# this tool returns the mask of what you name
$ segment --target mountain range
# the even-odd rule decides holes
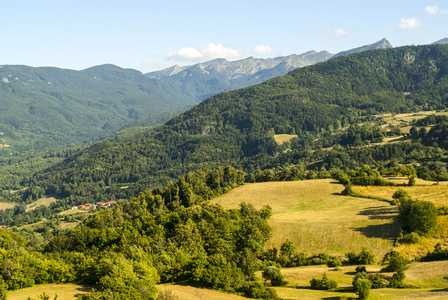
[[[172,87],[174,89],[200,102],[211,96],[219,93],[253,85],[274,77],[286,74],[294,69],[326,61],[332,58],[358,52],[370,50],[392,48],[392,46],[385,38],[375,43],[338,53],[336,55],[332,54],[327,51],[311,51],[298,55],[295,54],[287,56],[264,59],[250,57],[248,58],[236,61],[228,61],[224,59],[217,59],[210,61],[189,66],[181,67],[177,65],[171,67],[163,70],[144,74],[149,78],[153,78],[158,79]]]
[[[334,56],[326,51],[310,51],[304,54],[266,59],[249,58],[233,62],[218,59],[188,67],[175,66],[161,71],[144,75],[139,71],[121,68],[113,65],[102,65],[79,71],[53,68],[6,65],[0,67],[0,96],[2,107],[0,111],[0,157],[23,153],[23,151],[45,149],[74,144],[82,144],[97,141],[125,127],[134,126],[148,126],[160,124],[211,96],[223,92],[249,86],[286,73],[294,69],[325,61]],[[389,47],[388,41],[382,40],[376,43],[352,50],[350,52]]]

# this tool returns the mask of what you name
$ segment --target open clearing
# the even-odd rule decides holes
[[[74,300],[78,299],[77,295],[85,294],[87,292],[91,291],[92,288],[84,286],[71,284],[49,284],[47,285],[37,285],[33,287],[12,291],[7,293],[8,300],[23,300],[29,297],[32,299],[39,300],[38,296],[44,292],[51,297],[49,298],[54,300],[54,297],[57,293],[57,300]]]
[[[0,202],[0,210],[5,210],[11,208],[12,208],[18,204],[16,203],[12,203]]]
[[[53,203],[57,201],[57,199],[53,197],[49,197],[47,198],[41,198],[36,201],[32,203],[28,204],[26,210],[27,212],[35,209],[36,207],[41,206],[48,206]]]
[[[341,195],[344,186],[332,179],[315,180],[284,182],[271,182],[247,184],[219,197],[212,200],[213,203],[218,203],[227,208],[238,208],[241,202],[251,204],[258,209],[266,205],[272,208],[273,214],[269,221],[272,231],[272,237],[267,244],[266,248],[279,247],[287,239],[293,241],[299,251],[310,254],[314,254],[323,252],[334,255],[342,255],[352,251],[360,251],[364,246],[373,251],[379,260],[393,247],[393,240],[398,234],[398,227],[393,220],[397,213],[397,208],[387,203],[376,200],[352,197]]]
[[[284,287],[275,288],[278,294],[282,299],[338,299],[342,296],[357,298],[352,288],[352,282],[354,275],[356,266],[344,266],[338,271],[326,266],[309,266],[305,267],[281,269],[287,283]],[[418,289],[392,289],[388,288],[378,289],[372,289],[370,295],[369,299],[448,299],[448,280],[444,279],[448,271],[448,261],[440,261],[442,262],[418,263],[411,264],[409,268],[406,272],[406,277],[405,282],[418,286]],[[328,278],[338,281],[338,289],[334,291],[320,291],[309,289],[311,278],[320,278],[324,272],[327,274]],[[380,272],[381,266],[375,265],[370,266],[366,266],[368,272]],[[393,273],[381,273],[390,277]]]
[[[382,198],[387,199],[393,201],[392,195],[399,189],[405,190],[413,199],[417,199],[432,202],[437,206],[441,206],[448,205],[448,185],[442,184],[444,185],[426,185],[404,186],[400,187],[388,186],[380,187],[382,186],[354,186],[353,189],[356,192],[365,196],[375,198]]]
[[[279,135],[274,135],[274,140],[278,143],[276,144],[281,145],[285,143],[286,142],[290,141],[292,138],[297,137],[297,135],[285,134],[277,134]]]
[[[182,300],[207,300],[211,299],[216,300],[246,300],[251,298],[247,298],[232,294],[223,293],[221,292],[204,289],[197,288],[188,286],[168,284],[164,284],[156,286],[160,290],[169,290],[171,291]]]

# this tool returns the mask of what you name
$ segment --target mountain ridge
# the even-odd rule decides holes
[[[295,54],[271,58],[256,58],[250,57],[234,61],[228,61],[225,59],[221,58],[182,67],[177,65],[158,71],[151,72],[144,75],[148,77],[160,80],[178,91],[196,99],[200,102],[211,96],[223,92],[246,87],[259,83],[277,76],[283,75],[295,69],[323,62],[335,57],[363,51],[385,48],[391,48],[391,43],[384,38],[378,42],[342,52],[335,55],[324,50],[319,52],[312,50],[299,54]]]

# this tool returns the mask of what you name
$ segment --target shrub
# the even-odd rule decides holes
[[[354,284],[355,289],[358,295],[359,295],[359,299],[365,300],[368,299],[370,292],[370,290],[372,286],[372,282],[370,280],[361,278],[357,280],[356,281]]]
[[[280,269],[274,266],[267,266],[264,270],[262,274],[262,276],[265,280],[269,280],[271,281],[271,285],[276,286],[278,286],[286,284],[286,283],[282,274],[281,273]]]
[[[388,282],[381,278],[380,274],[376,273],[369,273],[367,279],[371,281],[372,283],[372,289],[377,289],[386,287],[387,283]]]
[[[366,267],[364,266],[357,266],[355,270],[356,273],[367,272],[366,269]]]
[[[248,282],[243,286],[244,293],[246,297],[258,299],[275,300],[279,299],[279,298],[276,292],[273,288],[266,288],[262,283],[258,282]]]
[[[403,283],[405,276],[404,272],[395,272],[389,282],[389,286],[393,288],[403,288],[405,287]]]
[[[333,267],[337,268],[341,266],[342,266],[342,261],[340,259],[336,258],[330,258],[329,260],[328,258],[327,265],[329,267]]]
[[[350,264],[357,264],[370,265],[375,263],[375,257],[373,253],[366,248],[364,247],[359,254],[352,252],[346,254]]]
[[[415,244],[420,242],[421,241],[421,237],[418,233],[414,232],[409,233],[403,234],[401,233],[397,240],[400,243]]]
[[[387,268],[388,271],[394,272],[398,272],[402,273],[406,270],[408,266],[409,260],[404,257],[400,255],[398,251],[391,251],[388,255],[389,266]]]
[[[322,276],[322,279],[317,279],[313,278],[310,282],[310,285],[312,289],[323,290],[331,290],[336,289],[338,285],[336,281],[334,280],[328,279],[328,278],[325,272]]]

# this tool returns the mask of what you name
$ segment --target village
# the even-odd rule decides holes
[[[116,201],[110,200],[112,201],[104,202],[97,202],[97,204],[85,204],[77,206],[73,206],[72,209],[76,209],[88,211],[92,209],[95,209],[99,207],[102,209],[105,209],[109,208],[115,204],[116,204]]]

